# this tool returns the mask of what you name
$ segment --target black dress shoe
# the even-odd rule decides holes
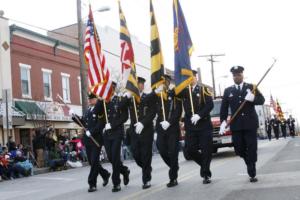
[[[151,185],[150,181],[146,182],[142,187],[143,189],[147,189],[151,187]]]
[[[115,185],[117,186],[113,186],[112,192],[119,192],[121,189],[120,185]]]
[[[258,181],[259,180],[255,177],[250,177],[250,182],[252,182],[253,183]]]
[[[211,182],[210,178],[209,177],[205,177],[203,181],[203,184],[210,184]]]
[[[128,185],[129,181],[129,177],[130,171],[129,169],[124,173],[123,178],[124,185]]]
[[[177,180],[170,180],[170,181],[167,185],[167,187],[173,187],[178,185],[178,184]]]
[[[88,192],[94,192],[98,189],[94,186],[90,186],[88,190]]]
[[[104,180],[103,178],[103,187],[104,187],[108,184],[109,180],[109,179],[111,175],[109,172],[107,176]]]

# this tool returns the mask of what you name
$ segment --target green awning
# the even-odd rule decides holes
[[[45,115],[45,112],[42,110],[41,109],[35,102],[21,101],[15,101],[15,107],[21,111],[28,116],[29,115],[33,115],[38,116]]]

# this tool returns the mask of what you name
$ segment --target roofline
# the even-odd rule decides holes
[[[69,27],[73,26],[78,24],[79,23],[75,23],[67,25],[54,29],[49,31],[50,32],[54,32],[58,30],[59,30]]]
[[[77,47],[66,43],[61,41],[48,36],[46,36],[36,32],[30,30],[13,24],[9,26],[11,37],[12,39],[12,35],[14,31],[18,31],[29,34],[36,37],[52,42],[56,44],[59,44],[59,46],[64,46],[71,49],[79,51]]]

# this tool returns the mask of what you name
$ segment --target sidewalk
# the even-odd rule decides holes
[[[34,167],[33,170],[33,175],[43,174],[46,173],[54,172],[56,171],[51,171],[50,172],[49,167],[45,167],[41,168]],[[82,164],[83,166],[81,167],[85,167],[88,166],[88,162],[83,162]],[[67,170],[72,169],[77,169],[75,168],[67,167]]]

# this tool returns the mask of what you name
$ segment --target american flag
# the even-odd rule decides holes
[[[273,109],[276,114],[277,112],[277,104],[274,100],[271,94],[270,99],[270,105]]]
[[[88,64],[88,76],[89,90],[96,95],[108,101],[112,94],[112,82],[109,70],[106,64],[106,60],[102,51],[100,40],[95,26],[91,8],[91,5],[89,8],[89,14],[85,36],[84,53],[85,59]]]

